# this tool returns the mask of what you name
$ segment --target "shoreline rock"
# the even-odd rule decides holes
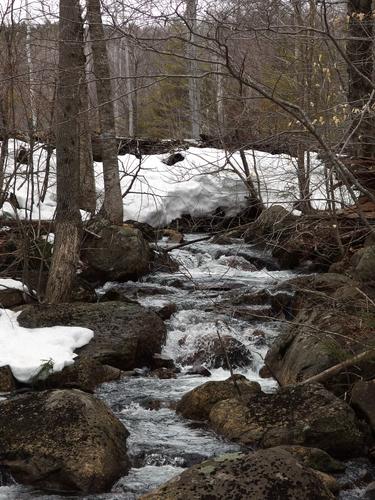
[[[126,440],[129,434],[123,425],[101,401],[86,393],[76,390],[52,390],[54,391],[31,392],[0,402],[0,465],[6,467],[18,482],[47,490],[79,492],[84,494],[105,492],[109,490],[116,480],[126,473],[130,466],[126,451]]]

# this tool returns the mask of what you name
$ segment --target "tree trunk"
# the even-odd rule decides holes
[[[130,71],[131,64],[131,60],[129,46],[128,42],[124,41],[124,39],[120,39],[123,46],[125,58],[125,69],[126,85],[126,89],[128,104],[128,134],[132,139],[135,135],[134,118],[134,92],[133,83],[131,77],[131,69]]]
[[[80,14],[79,0],[60,0],[59,49],[59,69],[56,101],[57,109],[56,141],[57,171],[57,201],[54,250],[50,272],[47,285],[46,300],[51,303],[57,303],[69,300],[74,282],[79,258],[80,236],[80,229],[81,221],[79,207],[80,177],[79,152],[79,126],[77,114],[79,107],[79,84],[82,60],[81,55],[82,46],[81,38],[82,22]]]
[[[83,30],[81,33],[82,41],[81,50],[82,68],[80,78],[79,96],[80,100],[79,135],[80,178],[80,208],[92,214],[96,211],[96,195],[95,180],[93,162],[92,144],[89,120],[89,104],[88,87],[86,69],[86,59],[84,47],[85,42]]]
[[[104,201],[101,211],[104,217],[115,224],[122,224],[123,220],[123,209],[118,164],[116,135],[115,130],[115,123],[108,56],[101,15],[99,0],[87,0],[87,13],[92,49],[94,73],[96,80],[96,85],[99,113],[103,165],[104,185]]]
[[[375,101],[371,96],[372,94],[372,82],[374,66],[373,49],[373,21],[372,0],[348,0],[349,38],[346,49],[347,57],[350,62],[348,65],[348,101],[352,111],[351,136],[351,154],[358,158],[375,158],[375,132],[373,112],[369,106]]]
[[[197,0],[186,0],[186,20],[189,30],[189,40],[187,47],[187,55],[189,67],[189,96],[191,119],[191,128],[192,138],[196,140],[200,140],[200,95],[199,82],[197,78],[198,74],[197,49],[195,45],[197,26]]]

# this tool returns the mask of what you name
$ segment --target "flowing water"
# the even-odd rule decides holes
[[[282,329],[283,325],[268,320],[269,305],[262,303],[236,306],[239,297],[266,289],[272,292],[273,286],[293,276],[291,272],[277,270],[270,256],[253,246],[234,241],[231,245],[220,245],[207,242],[194,243],[182,249],[173,250],[171,254],[180,264],[180,271],[172,274],[158,273],[147,277],[144,282],[120,284],[125,293],[147,307],[158,309],[172,302],[178,309],[166,323],[168,332],[166,344],[162,353],[173,358],[182,371],[176,379],[161,379],[144,376],[130,377],[102,385],[97,391],[97,396],[106,402],[129,431],[128,450],[132,465],[130,473],[118,481],[110,493],[100,495],[67,497],[74,498],[115,500],[130,500],[138,498],[141,494],[163,483],[188,467],[205,459],[225,452],[239,450],[238,446],[222,439],[204,426],[192,423],[175,414],[173,407],[183,394],[208,380],[222,380],[230,377],[230,372],[222,367],[210,369],[212,374],[210,378],[187,374],[197,351],[210,345],[218,330],[222,337],[230,336],[242,343],[248,356],[248,364],[234,371],[260,383],[265,391],[275,390],[275,383],[270,379],[259,378],[259,371],[269,345]],[[0,486],[0,499],[57,499],[62,497],[24,488],[17,485]],[[344,497],[348,499],[362,498],[362,493],[359,489],[357,494]],[[214,361],[208,352],[205,361],[209,366]],[[108,283],[101,291],[102,293],[116,284]],[[252,270],[251,263],[255,263],[259,270]],[[198,236],[188,235],[188,239],[193,240]]]

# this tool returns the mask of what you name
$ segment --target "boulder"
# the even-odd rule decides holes
[[[111,281],[124,281],[137,279],[150,271],[152,258],[152,253],[140,230],[127,225],[121,226],[111,225],[102,221],[89,228],[96,236],[89,235],[85,240],[82,248],[81,255],[82,260],[88,268],[81,274],[88,279]]]
[[[218,368],[222,367],[229,368],[227,365],[227,357],[232,368],[245,367],[251,365],[252,359],[252,354],[242,342],[229,335],[222,335],[220,340],[216,334],[198,337],[193,347],[193,353],[187,356],[178,358],[178,362],[186,365],[193,364],[205,364],[209,368]]]
[[[209,377],[211,376],[211,372],[203,365],[198,364],[194,364],[191,369],[189,369],[186,373],[189,375],[199,375],[203,377]]]
[[[290,292],[291,300],[284,312],[292,321],[286,331],[275,339],[265,358],[266,364],[275,375],[282,385],[294,384],[313,376],[349,357],[364,350],[362,346],[371,343],[375,310],[364,294],[358,290],[358,283],[343,275],[327,273],[314,276],[299,277],[282,284],[283,289]],[[354,381],[358,380],[357,375],[368,378],[373,374],[373,365],[362,363],[353,369],[357,374],[352,378],[346,374],[334,377],[325,383],[338,394],[345,392]]]
[[[360,455],[364,449],[364,436],[360,428],[353,411],[347,404],[319,385],[308,384],[292,387],[285,387],[273,394],[267,394],[260,392],[253,394],[250,398],[221,400],[212,407],[209,416],[210,423],[217,432],[228,438],[246,445],[256,444],[261,447],[265,448],[283,445],[291,445],[310,446],[322,449],[336,458],[347,458]]]
[[[132,227],[140,230],[142,233],[145,240],[151,243],[154,243],[157,239],[157,230],[154,229],[150,224],[133,220],[126,220],[123,224],[127,227]]]
[[[86,358],[93,359],[104,365],[109,365],[124,370],[130,370],[138,366],[151,366],[154,353],[160,353],[166,337],[166,331],[164,323],[158,315],[135,303],[113,302],[105,302],[93,304],[78,303],[26,306],[18,317],[19,325],[30,328],[47,327],[58,325],[86,327],[94,331],[94,338],[85,346],[78,350],[80,358]]]
[[[176,369],[175,364],[173,359],[167,356],[163,355],[159,353],[155,353],[153,356],[152,361],[152,369],[161,369],[159,368]]]
[[[214,405],[220,401],[239,397],[238,389],[240,392],[241,396],[251,396],[261,392],[261,386],[256,382],[251,382],[241,375],[235,375],[223,381],[210,381],[186,393],[178,403],[176,409],[177,412],[186,418],[197,420],[207,420]]]
[[[334,498],[322,481],[312,470],[301,464],[285,450],[271,448],[267,450],[260,450],[254,453],[235,453],[223,455],[203,462],[190,468],[168,482],[155,491],[143,496],[140,500],[168,500],[205,499],[226,500],[230,499],[273,500],[298,500],[305,498],[312,500],[326,500]]]
[[[354,384],[351,395],[351,402],[352,406],[360,412],[360,414],[364,416],[369,423],[374,434],[375,432],[375,380],[371,380],[369,381],[360,381]]]
[[[86,357],[79,358],[71,365],[66,367],[61,371],[50,374],[45,380],[38,380],[34,385],[35,388],[42,389],[65,388],[75,388],[83,391],[92,393],[99,384],[119,379],[122,373],[120,369],[107,365],[103,365],[97,360]]]
[[[295,445],[284,445],[273,449],[283,449],[289,453],[301,463],[315,470],[330,474],[344,472],[346,467],[344,463],[337,460],[324,451],[320,449],[312,447],[306,447]]]
[[[57,491],[72,491],[86,494],[108,491],[117,479],[126,473],[129,468],[129,463],[126,451],[127,431],[120,421],[107,409],[104,403],[85,393],[77,390],[56,390],[52,391],[32,392],[0,402],[0,465],[9,469],[16,481],[35,487]]]

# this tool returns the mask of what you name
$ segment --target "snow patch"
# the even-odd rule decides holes
[[[11,289],[19,290],[23,292],[25,291],[27,292],[28,290],[26,286],[20,281],[14,279],[8,278],[1,278],[0,281],[0,291],[4,290]]]
[[[42,328],[23,328],[18,323],[17,318],[20,313],[5,309],[0,309],[0,366],[9,366],[15,378],[20,382],[29,383],[38,378],[45,378],[51,372],[59,372],[66,366],[73,364],[76,355],[74,350],[87,344],[94,336],[94,332],[86,328],[58,326]]]

